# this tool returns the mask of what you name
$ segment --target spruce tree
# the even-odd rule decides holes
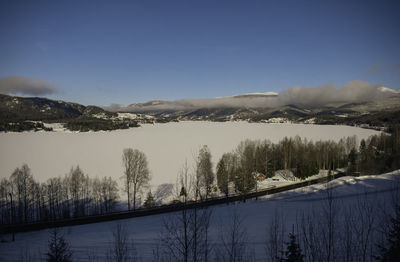
[[[287,249],[284,253],[284,254],[286,258],[281,258],[281,261],[292,262],[303,262],[303,255],[300,247],[298,243],[297,244],[296,236],[292,233],[290,233],[289,236],[290,240],[287,244]]]
[[[46,261],[51,262],[68,262],[72,261],[72,253],[70,249],[69,245],[63,237],[64,236],[60,235],[57,229],[53,229],[50,233],[49,248]]]
[[[152,191],[149,191],[146,199],[144,203],[144,205],[146,208],[150,208],[155,206],[155,201],[153,196],[151,192]]]

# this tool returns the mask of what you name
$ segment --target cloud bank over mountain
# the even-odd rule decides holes
[[[281,104],[292,104],[308,106],[321,106],[331,104],[350,103],[370,101],[376,101],[393,95],[393,94],[398,92],[391,89],[386,89],[379,85],[370,84],[370,83],[358,80],[350,82],[337,90],[333,85],[326,85],[318,87],[293,87],[287,90],[282,91],[279,95],[279,97]]]
[[[105,108],[112,111],[131,111],[135,112],[148,111],[178,111],[193,110],[201,108],[272,108],[290,104],[309,107],[318,107],[328,105],[335,105],[371,101],[377,101],[400,93],[399,91],[383,87],[380,85],[372,84],[359,80],[355,80],[337,89],[334,85],[325,85],[317,87],[305,87],[295,86],[283,91],[278,94],[269,92],[267,93],[259,93],[240,95],[228,97],[206,99],[186,99],[174,101],[168,101],[156,100],[145,103],[137,103],[126,106],[122,106],[115,104]]]
[[[42,80],[29,78],[25,77],[15,76],[11,76],[0,79],[0,93],[7,94],[36,95],[34,96],[43,95],[47,95],[55,93],[57,91],[53,84],[46,82]]]

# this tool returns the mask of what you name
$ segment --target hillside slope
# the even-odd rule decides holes
[[[254,257],[254,261],[270,261],[270,249],[271,234],[274,229],[285,237],[279,242],[278,250],[284,250],[289,231],[298,235],[298,239],[303,252],[307,251],[302,233],[311,234],[315,237],[320,237],[328,231],[325,223],[329,217],[325,216],[328,209],[335,213],[333,218],[335,233],[333,237],[334,257],[339,261],[344,261],[346,254],[346,246],[341,239],[348,236],[345,232],[351,231],[353,239],[348,240],[352,247],[351,257],[356,260],[361,259],[363,254],[368,258],[377,253],[376,242],[381,236],[380,231],[387,218],[382,214],[392,214],[391,204],[394,199],[398,199],[400,180],[400,170],[385,175],[362,177],[345,177],[332,181],[327,184],[321,184],[270,196],[254,201],[229,205],[221,205],[212,209],[211,223],[209,229],[210,253],[213,259],[215,253],[223,247],[221,240],[221,232],[228,232],[233,218],[238,216],[241,222],[239,229],[244,234],[242,240],[245,246],[244,252],[249,258]],[[100,261],[104,260],[112,238],[112,233],[118,225],[122,225],[129,238],[133,239],[138,255],[145,261],[152,261],[154,253],[157,249],[162,253],[164,225],[167,221],[173,221],[179,218],[182,213],[160,215],[72,227],[62,229],[63,234],[72,246],[73,258],[80,261],[89,261],[89,254],[95,254]],[[48,231],[44,231],[16,234],[16,242],[0,243],[0,253],[5,261],[19,261],[23,257],[30,256],[33,260],[42,258],[47,249]],[[367,238],[359,232],[367,226],[371,228]],[[320,256],[325,257],[323,242],[320,238]],[[354,219],[353,224],[339,222],[350,218]],[[308,230],[310,223],[314,226],[315,234]],[[365,244],[366,248],[365,255],[361,248]],[[11,236],[6,236],[7,241]],[[306,257],[311,255],[307,252]],[[167,256],[167,252],[162,255]]]
[[[51,123],[56,122],[61,123],[65,123],[64,127],[72,131],[107,130],[121,129],[138,126],[137,121],[130,119],[117,119],[118,114],[113,112],[109,112],[97,106],[85,106],[80,104],[36,97],[24,97],[12,96],[0,94],[0,131],[9,131],[44,130],[48,131],[52,130],[43,123]]]

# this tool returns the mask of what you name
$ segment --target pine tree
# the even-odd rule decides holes
[[[284,253],[286,257],[287,258],[281,258],[280,260],[283,262],[283,261],[290,262],[303,262],[303,255],[300,247],[298,243],[297,244],[296,236],[292,233],[290,233],[289,236],[290,240],[287,244],[287,249]]]
[[[66,241],[59,233],[57,229],[53,229],[50,233],[51,234],[49,242],[49,250],[47,254],[46,253],[47,257],[46,261],[51,262],[68,262],[72,261],[71,256],[72,258],[72,253],[70,250],[69,244]]]
[[[400,261],[400,205],[398,205],[395,212],[396,212],[396,217],[392,217],[391,220],[391,224],[387,239],[387,246],[379,246],[380,251],[381,255],[376,258],[380,261],[386,262],[399,261]]]

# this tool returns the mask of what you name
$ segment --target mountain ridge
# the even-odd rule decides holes
[[[110,130],[134,127],[142,123],[164,123],[174,121],[184,121],[188,120],[221,122],[228,121],[240,121],[274,123],[290,122],[295,123],[334,124],[355,125],[385,130],[389,130],[392,126],[400,124],[400,93],[385,91],[391,95],[376,101],[371,101],[331,104],[323,106],[306,105],[291,103],[275,106],[263,106],[258,101],[269,101],[276,98],[276,94],[265,93],[260,95],[248,94],[231,97],[216,98],[211,101],[202,99],[196,100],[182,100],[175,102],[160,100],[152,100],[145,103],[137,103],[111,111],[107,107],[87,106],[76,103],[37,97],[22,97],[0,94],[0,131],[46,130],[44,123],[62,122],[65,128],[75,131],[87,131]],[[239,103],[229,103],[232,101],[227,99],[233,99]],[[253,106],[246,103],[256,101]]]

